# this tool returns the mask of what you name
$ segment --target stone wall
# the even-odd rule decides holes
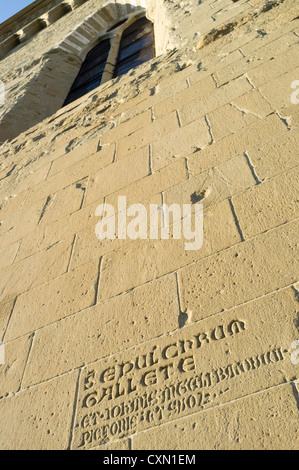
[[[165,48],[155,59],[107,83],[64,108],[60,108],[83,60],[80,54],[59,48],[88,16],[104,9],[103,2],[89,0],[41,31],[1,60],[1,74],[7,93],[1,116],[0,179],[0,339],[4,342],[5,359],[0,367],[0,448],[6,449],[298,449],[299,364],[298,349],[298,139],[299,109],[293,83],[299,79],[298,8],[296,0],[265,1],[261,0],[164,2],[165,17],[157,31]],[[118,196],[126,196],[128,204],[203,204],[204,224],[203,246],[197,250],[185,251],[184,240],[135,240],[118,238],[99,241],[95,234],[97,206],[106,203],[117,207]],[[142,7],[154,20],[160,4],[144,3]],[[23,18],[22,28],[33,19]]]

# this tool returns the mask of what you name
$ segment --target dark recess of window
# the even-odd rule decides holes
[[[142,17],[129,26],[123,33],[119,49],[118,59],[114,69],[114,78],[122,75],[126,73],[131,69],[151,59],[155,56],[154,35],[153,25],[147,18]],[[76,79],[73,84],[71,89],[64,103],[64,106],[81,97],[96,88],[101,84],[102,77],[110,50],[110,39],[105,39],[99,43],[88,53]],[[114,28],[122,23],[122,22],[114,26]]]
[[[118,61],[117,62],[114,73],[114,77],[120,76],[126,73],[131,69],[151,59],[155,56],[154,41],[154,34],[153,25],[146,17],[142,17],[127,28],[123,33],[119,51]]]
[[[88,53],[76,79],[73,84],[71,89],[64,103],[64,106],[88,93],[99,86],[101,82],[102,76],[106,63],[110,48],[110,41],[111,40],[107,39],[102,41],[98,44]]]

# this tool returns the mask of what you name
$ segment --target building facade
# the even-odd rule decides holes
[[[297,0],[137,0],[127,1],[77,0],[37,0],[0,26],[0,429],[1,449],[156,449],[298,449],[299,386],[298,243],[299,8]]]

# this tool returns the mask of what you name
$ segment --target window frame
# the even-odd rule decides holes
[[[146,12],[142,11],[131,15],[126,15],[122,18],[115,20],[114,24],[108,26],[106,30],[97,36],[89,45],[79,71],[64,102],[63,107],[71,103],[84,96],[93,90],[112,79],[126,74],[130,70],[155,57],[156,56],[154,23],[146,17]],[[145,20],[145,26],[150,23],[152,26],[148,34],[141,34],[140,39],[148,35],[152,37],[152,41],[146,46],[135,52],[137,54],[147,49],[151,48],[152,52],[151,57],[134,66],[130,67],[122,73],[118,75],[118,70],[121,62],[120,58],[121,50],[121,44],[125,35],[125,31],[144,18]],[[104,60],[105,65],[101,73],[99,84],[90,90],[85,92],[74,98],[70,99],[71,94],[74,93],[84,87],[84,83],[74,88],[74,86],[79,79],[82,69],[86,64],[86,59],[88,59],[88,55],[99,45],[108,40],[111,42]],[[90,84],[96,80],[89,79]],[[125,59],[128,61],[133,54]],[[87,72],[93,68],[92,66]]]

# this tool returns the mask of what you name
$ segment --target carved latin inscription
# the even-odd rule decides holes
[[[249,375],[285,360],[287,350],[279,347],[273,347],[257,354],[236,356],[229,351],[234,345],[242,343],[242,337],[246,336],[249,322],[238,319],[222,323],[205,332],[200,332],[195,325],[137,348],[123,352],[85,368],[81,376],[77,420],[75,431],[75,447],[84,449],[97,446],[135,433],[143,430],[193,413],[231,399],[230,394],[236,394],[235,388],[250,380]],[[218,360],[213,360],[214,353]]]

